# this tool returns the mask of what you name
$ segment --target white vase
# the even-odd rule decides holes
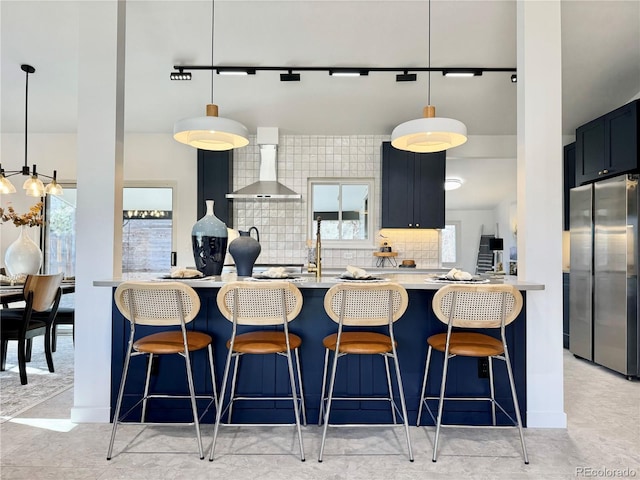
[[[9,274],[13,276],[24,274],[37,274],[42,263],[42,253],[38,245],[32,240],[27,232],[27,227],[22,225],[19,238],[14,241],[7,249],[5,255],[5,266]]]

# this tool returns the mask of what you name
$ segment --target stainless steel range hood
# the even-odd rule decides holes
[[[260,154],[260,172],[259,181],[226,195],[226,198],[237,199],[300,199],[301,195],[295,192],[277,181],[277,158],[278,128],[272,127],[258,127],[257,132],[257,142],[259,146]]]

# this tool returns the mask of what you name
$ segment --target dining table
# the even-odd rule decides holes
[[[21,302],[24,301],[23,289],[24,285],[22,284],[16,284],[12,285],[8,284],[9,285],[0,285],[0,303],[5,309],[9,303]],[[60,287],[63,294],[75,293],[75,280],[63,280]]]

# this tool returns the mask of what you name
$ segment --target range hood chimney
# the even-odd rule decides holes
[[[277,181],[277,161],[278,127],[257,127],[257,142],[260,152],[260,172],[259,181],[226,195],[226,198],[235,199],[300,199],[301,195],[295,192]]]

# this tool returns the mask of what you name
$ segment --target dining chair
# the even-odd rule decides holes
[[[404,392],[397,351],[397,343],[394,333],[394,324],[402,317],[408,305],[408,294],[404,287],[396,283],[387,282],[379,283],[356,283],[340,283],[333,286],[325,293],[324,308],[327,314],[338,326],[337,332],[326,336],[323,341],[325,353],[319,421],[324,423],[318,462],[322,462],[327,430],[330,425],[331,408],[335,400],[382,401],[389,402],[393,423],[374,426],[403,427],[405,432],[409,460],[413,463],[413,457]],[[379,355],[383,358],[386,372],[388,393],[387,397],[356,397],[345,395],[337,396],[334,391],[338,360],[347,355]],[[389,368],[389,359],[393,359],[398,395],[402,409],[398,409],[394,399]],[[327,380],[330,352],[334,353],[327,390]],[[386,327],[387,334],[376,331],[371,327]],[[397,424],[396,411],[401,415],[402,424]],[[356,426],[372,426],[367,423]],[[348,331],[344,331],[344,327],[352,328]]]
[[[56,352],[57,344],[58,326],[63,325],[72,326],[72,338],[75,345],[75,307],[59,307],[52,328],[51,332],[52,336],[52,352]]]
[[[446,333],[439,333],[428,337],[428,349],[417,420],[419,426],[424,406],[436,425],[432,461],[436,462],[440,435],[442,427],[453,427],[461,425],[446,424],[442,421],[445,401],[476,401],[489,402],[491,406],[492,427],[497,427],[496,414],[496,407],[507,417],[518,430],[525,464],[529,463],[524,437],[520,411],[504,328],[517,318],[523,306],[523,299],[521,294],[514,286],[503,284],[495,285],[446,285],[436,292],[432,301],[433,310],[437,318],[448,326]],[[478,397],[446,396],[446,385],[450,359],[457,357],[484,357],[488,359],[489,373],[489,397]],[[516,420],[496,401],[494,382],[493,359],[498,359],[505,362]],[[430,396],[426,394],[427,383],[432,353],[434,349],[445,354],[439,396]],[[500,339],[492,336],[468,329],[500,329]],[[437,417],[434,417],[427,401],[438,399]],[[484,426],[476,426],[480,428],[488,428]]]
[[[298,351],[302,341],[300,337],[290,332],[288,324],[296,318],[302,309],[303,300],[301,292],[293,283],[284,281],[253,282],[247,281],[229,282],[221,288],[217,295],[217,305],[223,317],[232,322],[232,332],[227,344],[228,352],[220,394],[220,407],[217,412],[209,460],[213,461],[220,425],[242,426],[230,422],[234,403],[242,400],[257,401],[291,400],[295,421],[296,428],[298,437],[301,461],[305,460],[301,426],[301,415],[306,425],[306,415],[301,370]],[[286,358],[291,395],[260,396],[243,394],[236,391],[239,361],[245,355],[266,355],[273,354]],[[225,395],[232,361],[234,365],[230,388],[230,398],[225,408],[224,403]],[[248,326],[252,330],[242,333],[238,333],[238,326]],[[222,423],[222,416],[227,412],[227,423]],[[268,331],[257,327],[269,327]],[[273,423],[259,425],[282,425]]]
[[[60,287],[63,275],[62,273],[50,275],[28,275],[25,280],[23,291],[25,307],[13,307],[0,309],[0,326],[1,334],[0,348],[1,370],[5,371],[8,341],[18,341],[17,351],[20,380],[22,385],[27,385],[26,363],[31,357],[31,340],[38,336],[44,336],[44,343],[45,355],[49,372],[54,373],[54,367],[51,349],[51,329],[56,316],[61,296],[61,291]]]
[[[195,428],[200,458],[204,459],[200,425],[200,420],[213,404],[218,405],[212,344],[213,338],[207,333],[186,328],[199,312],[201,305],[199,294],[191,287],[181,282],[140,282],[128,281],[120,284],[114,294],[115,302],[119,311],[130,323],[130,332],[113,421],[112,432],[107,455],[107,461],[111,459],[117,428],[132,411],[142,404],[140,423],[146,423],[147,400],[154,398],[189,399]],[[150,393],[150,378],[155,355],[177,355],[184,357],[189,395],[154,393]],[[121,416],[122,404],[131,358],[137,356],[148,356],[143,396]],[[196,395],[193,378],[191,357],[192,353],[207,348],[213,395]],[[141,336],[136,334],[136,326],[158,328],[160,332]],[[198,415],[197,399],[205,399],[209,401],[202,415]]]

